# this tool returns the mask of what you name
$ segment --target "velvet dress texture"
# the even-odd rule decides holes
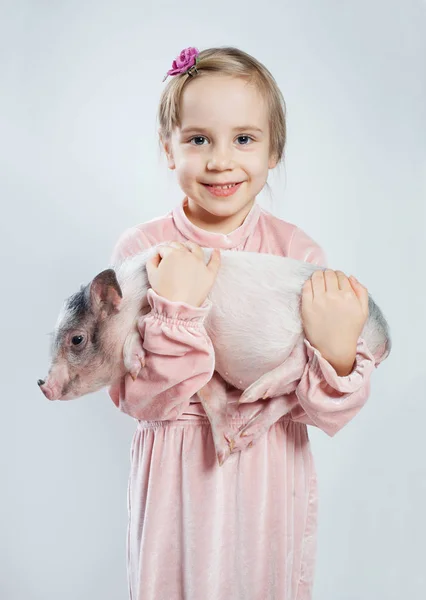
[[[196,392],[213,376],[214,350],[203,324],[211,305],[208,299],[200,308],[169,301],[150,290],[148,296],[151,311],[143,323],[143,344],[146,355],[146,366],[134,382],[128,374],[109,388],[108,393],[119,410],[136,419],[137,423],[131,446],[131,468],[128,483],[127,573],[130,600],[311,600],[315,567],[318,503],[316,474],[306,425],[316,426],[332,437],[359,412],[369,397],[371,374],[381,361],[372,355],[362,337],[358,339],[355,366],[349,375],[341,377],[306,339],[307,365],[293,396],[294,408],[279,420],[248,449],[231,455],[221,467],[217,461],[210,425]],[[119,238],[111,258],[112,264],[163,241],[193,241],[204,247],[268,253],[289,257],[326,267],[326,258],[320,246],[297,226],[274,216],[255,203],[241,226],[227,235],[206,231],[195,226],[185,215],[185,200],[164,216],[128,229]],[[229,426],[237,431],[269,400],[261,400],[235,409]],[[240,391],[228,386],[229,398],[241,395]]]

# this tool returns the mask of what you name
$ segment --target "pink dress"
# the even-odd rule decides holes
[[[127,561],[130,600],[309,600],[312,596],[316,547],[318,497],[316,475],[306,425],[317,426],[331,437],[356,415],[369,397],[371,373],[378,365],[362,338],[358,340],[356,362],[353,373],[340,378],[331,365],[305,340],[308,362],[295,393],[296,407],[279,420],[248,449],[231,455],[222,466],[218,465],[209,422],[196,393],[212,376],[214,361],[213,348],[202,323],[210,307],[208,302],[198,308],[166,300],[151,290],[149,300],[152,309],[143,329],[146,366],[134,383],[129,375],[109,388],[110,397],[119,409],[138,421],[131,448],[131,469],[128,486],[128,504]],[[112,263],[162,241],[193,241],[202,246],[276,254],[326,266],[325,256],[320,247],[298,227],[274,216],[255,204],[242,225],[228,235],[209,232],[196,227],[186,217],[182,204],[165,216],[126,230],[115,245]],[[267,400],[242,405],[229,425],[237,431]],[[240,393],[231,388],[228,395]]]

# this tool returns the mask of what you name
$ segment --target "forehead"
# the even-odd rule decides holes
[[[268,126],[268,113],[266,103],[261,93],[255,85],[242,78],[222,75],[203,75],[195,78],[185,88],[181,97],[180,114],[181,128],[190,126],[219,127],[233,127],[237,125],[252,125],[266,130]]]

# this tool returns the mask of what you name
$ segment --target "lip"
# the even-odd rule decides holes
[[[209,184],[203,183],[202,184],[209,192],[211,194],[216,197],[227,197],[232,195],[236,193],[236,192],[244,182],[242,181],[240,182],[216,183]],[[225,189],[216,187],[214,186],[225,186],[228,185],[233,185],[233,187]]]

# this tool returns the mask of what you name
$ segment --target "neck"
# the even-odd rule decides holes
[[[242,225],[245,219],[251,210],[255,201],[255,198],[248,204],[246,205],[238,212],[228,216],[220,216],[214,215],[208,212],[191,200],[192,199],[187,198],[183,206],[184,211],[188,219],[196,226],[207,231],[226,234],[230,233]]]

